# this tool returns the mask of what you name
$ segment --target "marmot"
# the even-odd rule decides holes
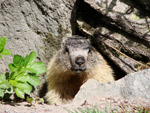
[[[96,49],[92,47],[90,42],[86,37],[78,36],[74,35],[76,36],[73,36],[63,40],[60,50],[55,54],[48,65],[47,71],[48,79],[48,92],[47,92],[45,97],[46,101],[50,104],[61,104],[70,102],[74,97],[79,90],[81,85],[85,83],[89,78],[95,79],[102,83],[109,82],[114,80],[113,70],[111,68],[106,62],[102,56],[100,55]]]

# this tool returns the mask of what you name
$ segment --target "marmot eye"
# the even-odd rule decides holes
[[[69,52],[68,48],[66,46],[65,51],[65,52]]]
[[[91,53],[92,49],[90,48],[89,47],[88,53]]]
[[[91,49],[89,49],[88,53],[91,53]]]

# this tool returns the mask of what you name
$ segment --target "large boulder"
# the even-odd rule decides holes
[[[80,90],[77,94],[74,99],[74,101],[81,100],[85,100],[89,98],[98,96],[103,97],[122,97],[128,99],[133,99],[138,98],[150,100],[150,68],[149,70],[145,70],[129,74],[123,78],[115,82],[103,84],[98,82],[98,81],[91,79],[86,82],[86,83],[81,86]]]
[[[70,25],[71,12],[75,1],[59,0],[20,0],[14,0],[16,1],[8,0],[1,0],[0,3],[0,24],[1,28],[0,33],[0,37],[6,36],[7,37],[7,41],[6,48],[10,50],[12,53],[12,55],[16,54],[20,54],[24,56],[30,52],[31,51],[36,51],[39,58],[39,60],[44,61],[42,62],[47,63],[52,55],[60,46],[60,42],[62,38],[68,35],[71,35],[71,23]],[[0,72],[4,72],[7,68],[8,63],[12,61],[12,57],[3,57],[5,58],[1,59],[0,66]]]
[[[60,48],[60,43],[62,38],[72,34],[70,21],[71,17],[71,12],[74,4],[74,0],[69,1],[67,0],[0,0],[0,37],[6,36],[7,38],[7,43],[5,48],[9,49],[11,51],[12,55],[12,56],[3,56],[3,59],[0,59],[0,73],[4,73],[4,72],[8,71],[8,64],[12,62],[12,59],[14,54],[19,54],[23,56],[27,55],[28,54],[32,51],[36,51],[38,56],[37,60],[39,60],[47,64],[51,57],[56,51],[56,50]],[[42,76],[41,77],[41,84],[45,81],[44,78],[46,77]]]

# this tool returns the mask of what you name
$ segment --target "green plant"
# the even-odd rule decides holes
[[[85,108],[78,108],[78,109],[74,111],[69,110],[65,109],[69,112],[67,113],[103,113],[105,112],[100,112],[98,108],[98,107],[95,106],[93,109],[87,107]]]
[[[11,53],[8,49],[4,49],[6,42],[6,37],[2,37],[1,39],[0,37],[0,58],[2,58],[2,55],[11,55]]]
[[[25,58],[20,55],[14,55],[13,59],[13,63],[11,63],[9,64],[9,68],[11,72],[9,73],[0,74],[0,97],[1,99],[5,97],[4,96],[10,97],[11,95],[15,93],[17,96],[23,99],[25,98],[24,94],[30,95],[31,91],[38,85],[40,84],[40,80],[38,76],[39,74],[43,74],[46,70],[45,65],[41,62],[34,62],[36,58],[36,52],[32,51],[29,55],[28,54]]]
[[[26,100],[29,104],[31,106],[36,104],[34,103],[40,104],[44,104],[44,99],[42,98],[36,97],[38,98],[33,99],[31,96],[31,98],[27,96]]]
[[[138,111],[138,113],[149,113],[150,112],[150,108],[146,108],[142,107],[144,108],[141,107]]]

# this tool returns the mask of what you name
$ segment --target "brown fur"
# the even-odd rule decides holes
[[[65,68],[64,64],[62,64],[60,60],[58,63],[57,59],[59,51],[54,57],[53,57],[48,65],[47,69],[48,81],[48,91],[45,97],[48,103],[50,104],[54,104],[54,103],[58,104],[62,104],[70,102],[74,97],[79,90],[81,85],[85,83],[87,80],[88,79],[93,79],[97,80],[102,83],[111,82],[109,81],[114,81],[114,77],[112,69],[110,67],[101,55],[95,50],[93,51],[95,52],[91,53],[96,55],[96,59],[98,63],[93,64],[92,66],[83,72],[79,74],[77,74],[70,70]]]

